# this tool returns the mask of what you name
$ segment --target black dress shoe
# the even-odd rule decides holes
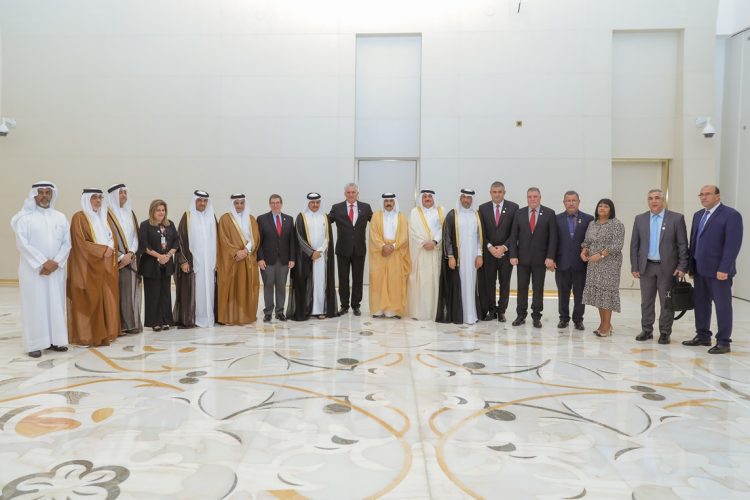
[[[483,319],[485,321],[491,321],[495,319],[496,318],[495,314],[492,313],[494,312],[488,312]]]
[[[711,346],[711,340],[709,339],[703,339],[698,336],[696,336],[692,339],[688,340],[682,342],[682,345],[689,346]]]
[[[526,318],[518,316],[512,323],[512,326],[517,326],[521,325],[525,323],[525,319]]]
[[[642,332],[634,338],[636,339],[634,340],[641,341],[645,341],[653,339],[653,333]]]
[[[540,319],[533,319],[533,327],[536,328],[542,328],[542,323]]]
[[[506,316],[503,314],[498,314],[498,321],[501,322],[506,322]]]
[[[271,315],[269,314],[265,314],[263,318],[263,322],[271,322]]]
[[[578,322],[574,322],[574,327],[575,329],[580,331],[584,331],[585,329],[584,325],[582,321],[576,321]]]
[[[399,315],[395,315],[391,318],[399,320],[401,319],[401,316]]]
[[[287,319],[283,312],[282,313],[276,314],[276,319],[283,322],[283,321],[287,321]]]
[[[569,321],[564,320],[560,320],[557,326],[557,328],[562,329],[567,328],[569,325]]]
[[[361,312],[360,308],[354,308],[353,310],[353,314],[356,316],[361,316]]]
[[[339,315],[344,315],[348,313],[349,309],[349,307],[341,307],[338,312]]]
[[[162,330],[162,327],[160,326],[154,326],[153,328],[152,326],[152,331],[157,332],[158,332]]]
[[[386,316],[383,314],[373,314],[373,316],[371,317],[378,319],[383,318]]]
[[[35,350],[37,351],[32,351],[28,353],[29,356],[33,358],[37,358],[41,357],[42,353],[40,350]]]
[[[731,352],[731,350],[730,345],[726,344],[722,345],[718,344],[713,347],[711,347],[708,351],[709,354],[723,354]]]
[[[66,346],[64,346],[50,345],[49,349],[56,352],[64,352],[68,351],[68,347]]]
[[[666,334],[662,333],[659,337],[658,342],[660,344],[665,345],[670,344],[670,334]]]

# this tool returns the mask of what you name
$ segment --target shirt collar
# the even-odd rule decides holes
[[[715,211],[721,204],[721,202],[717,204],[712,208],[710,209],[705,209],[707,210],[709,215],[712,215]]]
[[[652,218],[655,217],[661,217],[663,218],[666,209],[662,209],[662,211],[656,214],[655,214],[652,212],[650,212]]]
[[[566,216],[569,218],[573,217],[576,218],[579,216],[579,212],[577,211],[572,214],[568,214],[566,211]]]

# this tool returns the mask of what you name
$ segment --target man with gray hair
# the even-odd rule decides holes
[[[631,271],[633,276],[640,280],[641,301],[641,333],[635,337],[637,341],[647,341],[653,339],[653,326],[655,319],[655,299],[658,291],[660,306],[659,329],[660,334],[658,342],[662,344],[669,344],[674,317],[673,312],[665,307],[666,296],[676,277],[681,279],[688,270],[688,242],[684,215],[666,209],[663,190],[654,188],[648,192],[647,199],[649,211],[636,216],[633,227],[630,248]]]
[[[369,204],[358,201],[359,190],[355,183],[348,183],[344,190],[345,201],[333,205],[328,216],[331,224],[335,224],[337,229],[337,238],[335,247],[338,269],[340,309],[338,314],[346,314],[351,304],[355,316],[361,315],[360,307],[363,293],[363,276],[367,248],[366,243],[367,225],[373,214]],[[352,277],[351,302],[349,277],[350,269]]]

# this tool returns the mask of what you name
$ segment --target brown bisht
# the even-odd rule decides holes
[[[71,344],[91,346],[106,346],[116,339],[120,332],[119,295],[117,254],[115,250],[110,257],[103,257],[109,247],[95,242],[94,231],[88,218],[83,211],[77,211],[71,219],[71,240],[72,246],[67,265],[68,271],[67,288],[68,330]],[[109,226],[115,239],[116,247],[119,237],[110,222]]]
[[[257,320],[260,278],[257,260],[257,250],[260,245],[260,235],[256,219],[248,214],[253,240],[253,248],[247,257],[241,261],[236,261],[235,256],[237,252],[245,248],[248,243],[244,237],[239,226],[231,213],[226,213],[219,219],[217,262],[218,271],[217,276],[218,291],[217,295],[218,311],[216,317],[218,323],[228,325],[243,325],[253,323]]]
[[[295,225],[296,230],[297,260],[295,266],[291,271],[291,277],[292,295],[288,303],[286,315],[290,320],[303,321],[311,316],[313,309],[313,292],[314,288],[313,271],[313,261],[311,257],[315,249],[311,246],[307,232],[307,226],[304,214],[300,213],[297,217]],[[326,258],[325,281],[325,315],[330,318],[338,316],[338,311],[335,284],[335,260],[332,229],[327,217],[323,216],[327,229],[327,251],[321,258]]]
[[[132,251],[133,255],[130,264],[126,266],[119,267],[118,278],[120,301],[121,331],[129,333],[140,333],[143,329],[141,317],[141,302],[142,292],[140,287],[142,278],[138,272],[137,248],[132,249],[128,247],[127,237],[111,208],[108,212],[108,222],[114,230],[116,245],[116,253],[118,257]],[[139,226],[135,213],[131,211],[134,226],[137,230]]]
[[[446,216],[443,225],[443,237],[442,241],[443,257],[441,267],[439,286],[437,310],[435,321],[439,323],[446,323],[463,324],[464,317],[461,290],[461,281],[459,269],[460,263],[456,227],[457,223],[455,210],[451,210]],[[481,305],[479,295],[479,287],[477,282],[475,304],[478,317],[481,317]],[[457,263],[456,269],[451,270],[448,264],[448,255],[454,255]],[[466,264],[473,266],[473,262]]]

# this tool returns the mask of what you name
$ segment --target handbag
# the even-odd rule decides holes
[[[677,320],[684,316],[687,311],[694,309],[694,300],[693,296],[694,290],[692,285],[683,277],[679,279],[675,279],[671,289],[668,291],[665,302],[665,307],[673,311],[674,314],[680,312],[673,317]]]

